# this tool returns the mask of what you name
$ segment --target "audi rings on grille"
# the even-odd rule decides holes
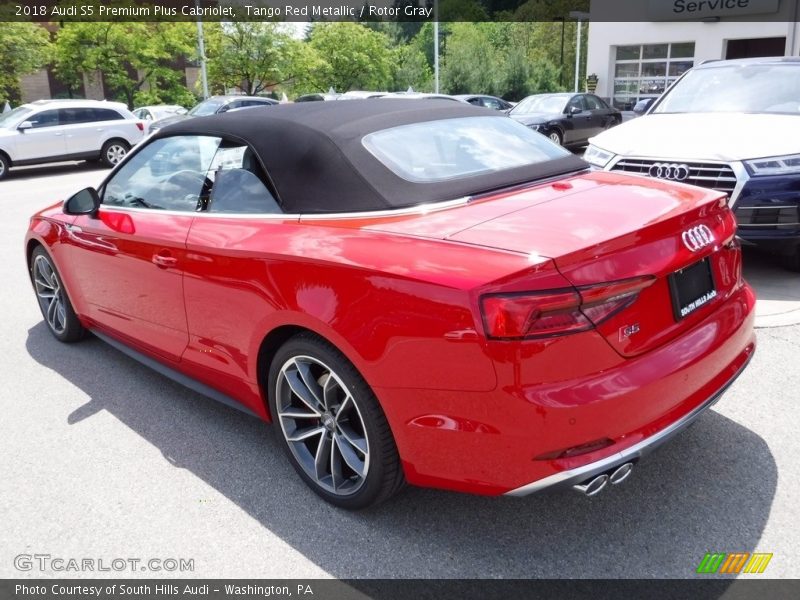
[[[685,164],[669,163],[662,163],[658,162],[650,166],[648,173],[651,177],[676,181],[684,181],[688,178],[690,173],[689,166]]]
[[[681,237],[686,248],[693,252],[696,252],[705,247],[713,243],[715,240],[714,234],[708,226],[704,225],[700,225],[691,228],[683,232]]]

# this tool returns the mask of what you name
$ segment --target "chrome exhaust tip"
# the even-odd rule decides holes
[[[573,489],[584,494],[585,496],[590,497],[600,493],[605,488],[609,481],[609,476],[606,474],[601,474],[583,484],[578,484],[573,486]]]
[[[633,463],[625,463],[616,469],[610,476],[609,480],[612,485],[616,485],[621,483],[627,479],[632,472],[633,468]]]

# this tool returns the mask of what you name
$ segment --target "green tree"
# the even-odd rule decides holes
[[[498,94],[498,68],[502,65],[503,55],[492,43],[489,35],[495,24],[489,23],[451,23],[441,69],[441,89],[450,94],[481,93]]]
[[[307,65],[303,59],[308,54],[301,48],[302,43],[291,36],[282,24],[271,22],[236,22],[222,24],[212,36],[213,41],[207,52],[209,59],[209,77],[213,87],[223,90],[235,88],[248,95],[256,95],[296,79]]]
[[[309,43],[320,59],[314,67],[309,77],[316,82],[318,89],[325,90],[332,86],[337,92],[345,92],[352,89],[387,89],[392,83],[392,55],[386,35],[370,29],[361,24],[346,22],[314,24],[311,30]]]
[[[44,28],[37,24],[31,23],[0,22],[0,110],[6,101],[15,104],[21,100],[20,77],[33,72],[43,67],[48,62],[50,41],[49,34]]]
[[[194,57],[196,36],[194,24],[188,23],[97,22],[68,22],[59,30],[54,47],[54,65],[57,76],[68,86],[77,87],[84,73],[91,75],[101,71],[106,87],[106,96],[126,102],[132,109],[138,95],[152,101],[164,101],[181,98],[186,99],[182,73],[174,67],[176,59]]]
[[[427,92],[433,90],[433,74],[425,56],[415,45],[407,44],[393,48],[393,65],[394,63],[392,90],[402,91],[411,87],[417,91]]]

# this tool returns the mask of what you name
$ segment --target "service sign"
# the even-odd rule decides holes
[[[759,14],[771,14],[779,11],[780,0],[648,0],[647,15],[648,19],[654,21],[665,21],[702,19],[744,16]]]

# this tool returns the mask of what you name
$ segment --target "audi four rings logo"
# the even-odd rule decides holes
[[[676,181],[683,181],[687,179],[690,173],[688,165],[684,164],[668,163],[654,163],[649,169],[648,174],[652,177]]]
[[[715,239],[712,231],[705,225],[700,225],[687,230],[682,233],[682,240],[684,244],[690,251],[695,252],[713,243]]]

